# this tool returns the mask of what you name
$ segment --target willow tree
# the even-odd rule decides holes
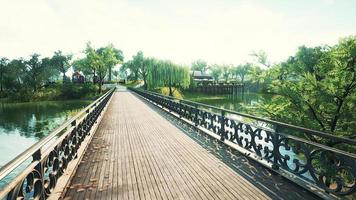
[[[179,66],[175,64],[170,61],[164,61],[152,59],[149,60],[148,75],[147,80],[149,88],[164,87],[168,87],[169,89],[169,95],[173,97],[173,90],[176,88],[186,88],[189,86],[190,82],[189,70],[188,67]]]

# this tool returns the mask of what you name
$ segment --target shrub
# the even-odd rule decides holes
[[[180,89],[175,88],[171,89],[173,90],[173,97],[180,99],[184,98],[183,97],[180,91],[178,90]],[[159,89],[159,93],[163,94],[164,95],[169,96],[169,88],[167,87],[163,87]]]
[[[61,97],[65,99],[75,99],[88,98],[92,98],[96,96],[96,91],[98,90],[98,86],[95,85],[91,83],[79,84],[70,83],[66,83],[61,86]]]

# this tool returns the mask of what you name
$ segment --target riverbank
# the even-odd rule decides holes
[[[102,92],[99,92],[98,86],[91,83],[78,84],[68,83],[63,84],[57,84],[49,86],[39,89],[35,92],[27,88],[16,90],[18,91],[8,91],[0,93],[0,102],[30,102],[51,101],[76,100],[93,100],[105,93],[107,89],[106,89],[104,85]]]

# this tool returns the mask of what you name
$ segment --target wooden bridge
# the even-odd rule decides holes
[[[294,187],[279,192],[277,197],[271,193],[265,192],[253,181],[248,180],[225,164],[189,137],[184,132],[168,121],[156,111],[130,92],[116,92],[92,141],[72,181],[66,196],[72,199],[269,199],[281,197],[287,199],[309,199],[315,197],[301,188]],[[292,185],[286,181],[282,184]]]
[[[246,154],[233,150],[219,139],[205,134],[196,128],[198,122],[191,124],[180,119],[178,115],[173,115],[136,94],[123,88],[119,88],[116,92],[109,94],[91,106],[95,107],[94,114],[88,108],[83,119],[77,118],[69,123],[76,128],[66,130],[70,134],[62,136],[62,142],[56,143],[54,147],[45,153],[34,150],[45,148],[37,145],[25,155],[20,155],[17,160],[27,158],[31,155],[34,161],[31,169],[19,175],[6,187],[0,193],[0,198],[14,199],[18,197],[32,197],[56,199],[60,198],[69,199],[214,199],[309,199],[332,198],[336,197],[310,185],[300,186],[297,179],[290,176],[289,180],[276,171],[274,166],[270,169],[256,161]],[[0,179],[4,177],[1,174],[8,174],[17,164],[13,161],[0,172]],[[91,117],[100,120],[97,125]],[[64,164],[72,161],[77,164]],[[97,112],[95,105],[100,107]],[[104,110],[103,115],[97,114]]]

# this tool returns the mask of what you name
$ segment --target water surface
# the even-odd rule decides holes
[[[88,105],[92,101],[79,100],[74,101],[52,101],[40,102],[18,103],[10,103],[0,102],[0,167],[4,165],[32,145],[45,136],[72,116],[78,111]]]
[[[201,93],[184,93],[184,99],[193,101],[210,105],[225,109],[239,112],[243,112],[250,113],[249,109],[253,109],[254,108],[259,104],[267,103],[271,101],[274,96],[270,94],[265,94],[245,92],[246,93],[240,93],[233,95],[213,95]]]

